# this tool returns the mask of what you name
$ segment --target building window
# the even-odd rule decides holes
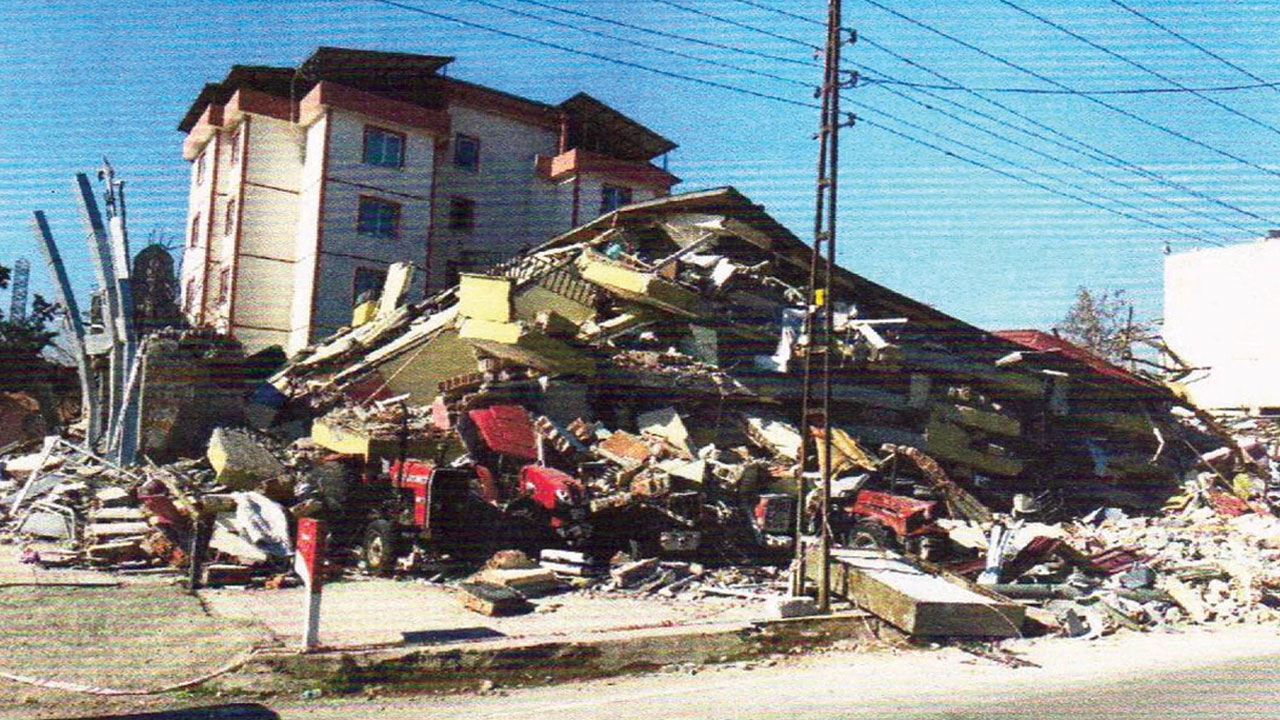
[[[191,219],[188,241],[190,247],[198,247],[199,243],[200,215],[201,214],[197,213]]]
[[[195,298],[196,288],[194,279],[188,279],[185,286],[185,291],[183,297],[183,308],[185,313],[192,314],[195,304]]]
[[[601,204],[600,214],[608,213],[632,202],[632,191],[629,187],[610,185],[605,184],[602,189]]]
[[[383,167],[403,167],[405,136],[400,133],[369,126],[364,128],[363,163]]]
[[[229,200],[225,210],[224,223],[224,235],[230,236],[234,232],[237,208],[237,200],[233,198]]]
[[[206,171],[206,162],[207,150],[198,156],[196,160],[196,184],[199,185],[204,183]]]
[[[230,296],[231,272],[230,268],[223,268],[219,271],[218,281],[217,304],[226,304]]]
[[[472,136],[459,134],[455,136],[454,149],[454,165],[460,168],[478,172],[480,160],[480,140]]]
[[[463,231],[472,231],[475,226],[475,201],[464,197],[450,197],[447,224],[448,230]]]
[[[352,307],[376,299],[380,296],[386,281],[387,271],[383,269],[356,267],[353,282]]]
[[[392,239],[397,237],[400,212],[399,204],[368,196],[362,196],[359,201],[358,220],[358,234],[379,238]]]
[[[243,125],[238,125],[232,132],[229,138],[229,163],[232,167],[238,164],[240,157],[240,143],[242,135],[242,131]]]

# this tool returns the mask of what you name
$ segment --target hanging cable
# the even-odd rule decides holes
[[[1216,60],[1222,64],[1260,83],[1260,87],[1270,87],[1280,93],[1280,84],[1269,82],[1237,64],[1228,60],[1159,22],[1118,0],[1109,0],[1115,5],[1143,20],[1190,46]]]
[[[1211,104],[1270,132],[1280,135],[1280,129],[1268,124],[1187,86],[1172,78],[1148,67],[1085,37],[1060,24],[1024,8],[1010,0],[996,0],[1002,4],[1030,17],[1133,67],[1164,81]]]
[[[982,49],[970,43],[897,11],[875,0],[862,0],[867,3],[907,22],[953,42],[1009,67],[1030,75],[1061,89],[1070,91],[1086,100],[1147,126],[1269,175],[1280,177],[1280,171],[1264,167],[1253,162],[1177,131],[1146,119],[1134,113],[1089,95],[1081,95],[1072,88],[1043,74],[1014,63]]]

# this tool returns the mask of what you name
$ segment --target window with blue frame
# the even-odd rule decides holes
[[[398,168],[403,166],[404,158],[405,136],[401,133],[367,125],[364,130],[363,162],[369,165]]]
[[[398,228],[400,216],[400,205],[396,203],[369,196],[361,196],[359,202],[357,231],[361,235],[385,239],[395,239],[398,234]]]

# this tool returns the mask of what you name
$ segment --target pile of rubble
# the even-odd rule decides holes
[[[1023,330],[994,336],[836,267],[829,297],[806,298],[811,250],[734,190],[724,189],[628,206],[420,302],[402,302],[414,282],[412,266],[393,266],[376,312],[303,352],[255,389],[224,382],[252,430],[218,427],[201,458],[164,465],[115,465],[60,439],[9,465],[9,532],[67,540],[75,561],[133,568],[164,564],[204,569],[193,580],[283,583],[298,517],[327,521],[331,563],[383,574],[418,572],[433,578],[457,578],[470,606],[484,612],[516,612],[529,595],[567,587],[675,598],[691,592],[776,600],[791,613],[805,606],[788,580],[834,575],[833,592],[915,634],[1017,635],[1028,604],[1030,619],[1077,636],[1185,620],[1257,619],[1270,614],[1274,435],[1261,424],[1228,428],[1184,403],[1161,383],[1101,361],[1053,336]],[[828,568],[813,552],[822,531],[840,548]],[[188,334],[161,335],[151,344],[177,352]],[[166,386],[143,384],[140,415],[148,417],[148,397]],[[817,487],[824,475],[832,481],[825,507]],[[826,302],[834,312],[829,334],[822,328]]]

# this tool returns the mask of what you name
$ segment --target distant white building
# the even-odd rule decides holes
[[[483,268],[622,205],[666,195],[678,179],[650,161],[675,148],[675,144],[583,93],[551,106],[439,74],[453,58],[322,47],[297,68],[234,66],[222,82],[205,86],[179,125],[191,174],[182,285],[184,312],[193,323],[213,326],[240,339],[249,351],[277,344],[292,352],[348,323],[354,299],[366,290],[380,288],[389,264],[408,260],[420,268],[413,296],[451,284],[459,271]]]
[[[1205,249],[1167,256],[1164,274],[1164,340],[1184,363],[1207,369],[1193,373],[1184,383],[1194,403],[1210,409],[1280,410],[1280,280],[1280,239],[1270,238],[1257,243]]]

